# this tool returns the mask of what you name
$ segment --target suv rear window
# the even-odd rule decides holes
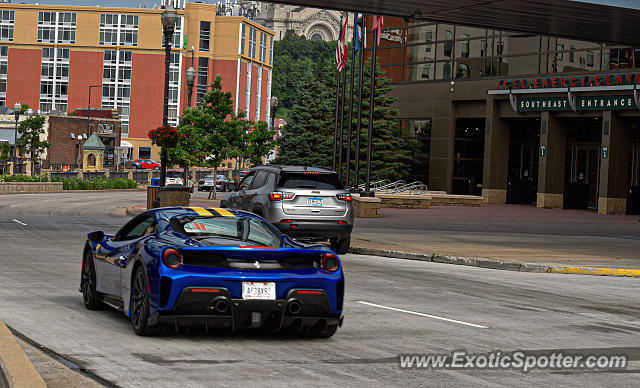
[[[323,173],[319,174],[307,173],[282,173],[277,187],[284,188],[288,188],[292,189],[299,188],[326,189],[344,190],[344,186],[340,181],[336,173]]]

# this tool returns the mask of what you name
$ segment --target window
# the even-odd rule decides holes
[[[257,32],[255,28],[250,28],[249,47],[249,57],[253,59],[255,59],[256,44],[256,36]]]
[[[457,67],[456,74],[456,78],[464,78],[469,77],[469,67],[467,64],[463,63],[459,63]]]
[[[245,117],[248,121],[250,117],[251,93],[251,83],[252,63],[247,63],[246,87],[246,88],[245,105]]]
[[[149,147],[139,147],[139,159],[149,159],[150,157],[151,152],[151,148]]]
[[[251,185],[251,189],[257,189],[262,187],[266,184],[267,178],[269,174],[267,171],[261,170],[257,172],[255,177]]]
[[[276,187],[293,189],[298,188],[312,188],[316,189],[341,190],[345,188],[340,181],[336,173],[312,174],[296,173],[290,172],[292,173],[282,173],[282,174]]]
[[[481,43],[480,56],[483,57],[487,56],[487,41],[488,40],[484,39],[480,41],[482,42]]]
[[[256,108],[255,121],[259,121],[261,117],[261,109],[262,87],[262,66],[259,66],[258,69],[257,80],[256,101]]]
[[[245,24],[241,24],[240,33],[240,55],[244,55],[245,53]]]
[[[273,48],[274,42],[272,35],[270,38],[270,60],[269,62],[272,67],[273,64]]]
[[[2,10],[0,13],[0,41],[7,41],[12,42],[14,39],[14,10]]]
[[[121,137],[128,137],[129,127],[129,113],[131,89],[132,59],[132,51],[105,50],[103,57],[103,76],[102,99],[102,107],[105,108],[117,109],[121,120]]]
[[[42,48],[41,78],[40,99],[40,105],[39,109],[44,113],[48,113],[54,109],[59,110],[65,113],[67,111],[68,97],[69,59],[71,50],[63,48]],[[44,14],[43,19],[48,18]]]
[[[589,67],[593,67],[594,65],[594,54],[592,51],[588,51],[587,54],[587,66]]]
[[[99,36],[99,44],[109,46],[138,46],[138,15],[101,14]]]
[[[572,64],[573,63],[575,59],[574,52],[575,48],[576,50],[576,46],[572,45],[570,47],[569,60]]]
[[[557,60],[559,61],[563,60],[564,54],[562,51],[564,50],[564,44],[558,44],[556,46],[556,50],[558,51],[556,54]]]
[[[453,39],[453,35],[452,31],[446,30],[445,33],[445,38],[448,42],[447,41],[444,45],[444,56],[449,57],[453,56],[452,55],[453,43],[451,40]]]
[[[427,63],[423,65],[423,70],[421,78],[424,79],[428,79],[432,78],[430,76],[431,63]],[[425,57],[425,60],[429,59]]]
[[[169,82],[169,105],[168,120],[170,125],[175,126],[178,124],[178,116],[180,100],[180,80],[182,57],[179,53],[171,53],[170,73]]]
[[[469,42],[468,38],[471,37],[467,34],[464,34],[462,35],[464,40],[461,43],[461,57],[464,58],[468,58],[469,56]]]
[[[443,79],[446,79],[451,78],[451,66],[450,62],[447,62],[443,64]]]
[[[199,47],[200,51],[204,51],[207,52],[209,51],[210,43],[210,27],[211,23],[206,21],[201,21],[200,24],[200,40]]]
[[[198,77],[197,86],[197,97],[196,95],[197,100],[196,104],[199,105],[202,98],[207,92],[208,84],[208,69],[209,63],[208,58],[200,57],[198,60],[198,64],[197,79]]]
[[[265,33],[261,33],[260,44],[260,59],[258,59],[262,62],[265,62],[266,60],[266,43],[267,37]]]
[[[425,41],[428,42],[426,43],[432,42],[432,35],[433,31],[429,30],[426,31]],[[433,44],[427,44],[425,48],[426,52],[429,53],[431,52]]]
[[[0,46],[0,106],[6,106],[6,84],[7,80],[8,60],[8,46]]]

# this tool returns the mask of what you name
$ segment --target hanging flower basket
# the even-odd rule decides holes
[[[186,137],[185,135],[178,132],[176,128],[168,126],[162,126],[155,129],[153,129],[148,132],[148,136],[152,141],[155,144],[161,147],[173,148],[177,145],[180,140]]]

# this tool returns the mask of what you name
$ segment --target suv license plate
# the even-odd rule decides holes
[[[321,198],[308,198],[308,206],[316,207],[320,207],[323,206],[323,199]]]
[[[242,282],[242,298],[246,300],[276,300],[276,291],[275,282]]]

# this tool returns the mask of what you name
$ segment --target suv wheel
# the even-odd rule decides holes
[[[331,249],[335,252],[339,254],[344,254],[348,253],[350,245],[350,235],[340,240],[335,241],[331,241]]]

